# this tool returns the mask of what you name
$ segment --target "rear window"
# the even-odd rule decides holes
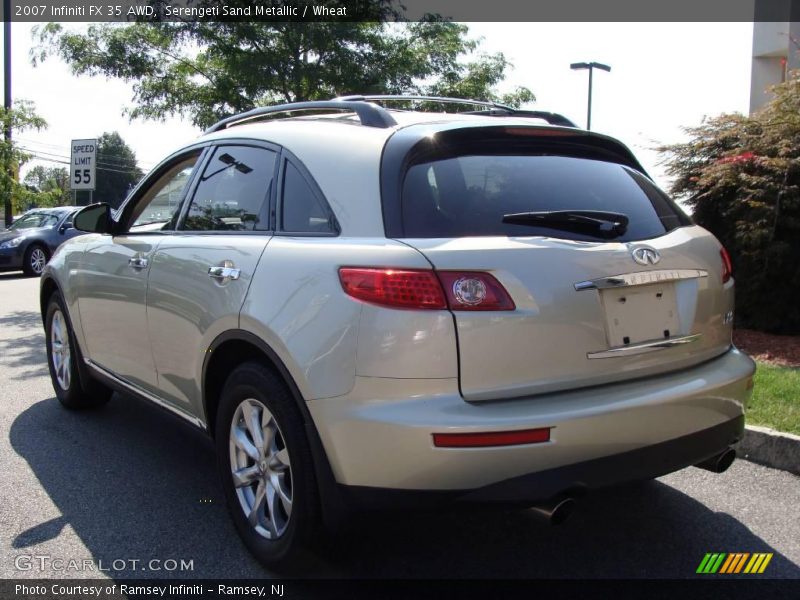
[[[544,236],[596,242],[599,238],[585,232],[580,233],[535,225],[503,223],[504,215],[529,212],[574,210],[622,213],[629,218],[627,230],[613,241],[630,241],[657,237],[690,221],[648,178],[632,168],[613,162],[577,156],[543,155],[495,155],[469,154],[414,164],[406,171],[402,191],[402,215],[404,236],[418,238],[480,236]]]

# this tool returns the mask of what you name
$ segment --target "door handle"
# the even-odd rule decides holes
[[[137,269],[145,269],[148,265],[148,259],[142,256],[135,256],[129,259],[129,264],[132,268]]]
[[[211,266],[208,270],[208,276],[216,280],[220,283],[226,283],[232,280],[238,280],[240,276],[240,269],[225,264],[218,266]],[[225,261],[225,263],[230,263],[230,261]]]

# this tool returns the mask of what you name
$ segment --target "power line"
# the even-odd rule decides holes
[[[21,137],[15,138],[27,146],[38,146],[59,151],[58,153],[52,152],[48,150],[39,150],[41,152],[64,158],[69,158],[70,147],[61,145],[51,144]],[[117,162],[117,166],[128,166],[130,161],[113,157],[107,157],[102,160],[112,166]],[[144,170],[150,170],[155,164],[147,161],[140,161],[136,160],[137,165],[141,165]]]
[[[30,153],[34,157],[38,159],[57,163],[70,165],[70,157],[33,149],[22,146],[19,146],[20,149]],[[118,169],[114,167],[127,166],[122,164],[110,164],[103,161],[96,161],[96,169],[127,174],[139,174],[136,168],[128,169]]]
[[[40,155],[33,151],[28,150],[32,153],[32,158],[45,162],[70,165],[70,161],[66,159],[49,158],[49,157]],[[107,167],[96,166],[96,170],[101,171],[111,172],[134,175],[139,174],[132,170],[120,170]]]

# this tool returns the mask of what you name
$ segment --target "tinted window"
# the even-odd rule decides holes
[[[287,160],[284,171],[281,218],[281,230],[288,232],[323,233],[335,233],[336,231],[332,214],[327,204],[317,195],[297,168]]]
[[[200,154],[196,154],[176,164],[160,177],[155,182],[144,194],[136,204],[131,231],[151,230],[168,229],[169,224],[173,222],[180,207],[185,189],[198,158]]]
[[[228,230],[241,231],[267,228],[267,213],[265,209],[271,188],[276,154],[269,150],[260,148],[227,146],[218,148],[205,168],[189,209],[183,228],[187,230]]]
[[[503,215],[514,213],[567,210],[601,211],[622,213],[629,218],[628,230],[615,241],[625,241],[653,238],[686,223],[686,217],[678,214],[664,195],[648,179],[629,167],[607,161],[571,156],[545,155],[468,155],[417,164],[408,169],[404,182],[402,200],[402,213],[405,235],[409,237],[446,237],[498,235],[519,236],[539,235],[580,240],[596,240],[591,234],[565,231],[537,226],[503,223]]]

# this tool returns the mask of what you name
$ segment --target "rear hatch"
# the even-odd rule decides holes
[[[723,264],[717,239],[691,221],[646,175],[627,149],[612,139],[577,130],[535,127],[457,127],[431,132],[429,127],[397,134],[384,153],[382,192],[387,236],[397,238],[420,251],[438,271],[485,271],[493,274],[512,298],[516,308],[508,311],[453,311],[458,337],[460,387],[465,400],[494,400],[616,382],[689,367],[723,353],[731,343],[732,282],[723,282]]]

